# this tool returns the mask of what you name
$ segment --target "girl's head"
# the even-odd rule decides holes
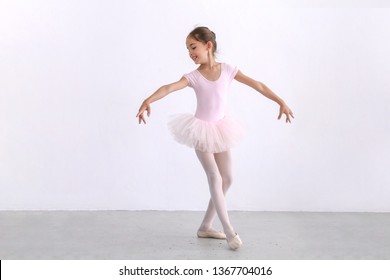
[[[207,59],[210,55],[214,58],[217,47],[216,37],[215,33],[206,27],[197,27],[192,31],[188,34],[186,41],[187,48],[189,51],[190,56],[197,64],[201,63],[205,63],[204,59]]]

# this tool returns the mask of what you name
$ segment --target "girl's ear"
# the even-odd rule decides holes
[[[212,49],[213,45],[214,44],[210,41],[207,42],[207,47],[208,49]]]

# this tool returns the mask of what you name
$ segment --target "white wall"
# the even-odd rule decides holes
[[[195,98],[191,88],[175,93],[153,105],[153,114],[147,126],[138,126],[135,116],[141,101],[163,84],[175,81],[196,67],[188,58],[184,38],[196,24],[208,26],[216,32],[220,50],[219,59],[237,65],[246,74],[264,82],[287,101],[297,117],[291,126],[277,120],[278,106],[249,88],[235,82],[231,89],[230,109],[245,121],[248,128],[248,138],[234,150],[235,183],[228,197],[229,209],[247,210],[340,211],[390,211],[390,112],[390,9],[369,9],[373,3],[380,8],[383,1],[366,1],[355,9],[349,0],[340,8],[334,3],[319,1],[315,9],[311,1],[296,1],[285,9],[281,1],[273,1],[272,6],[264,1],[181,1],[92,1],[14,1],[0,1],[0,209],[125,209],[204,210],[209,196],[206,179],[193,151],[174,142],[166,127],[167,116],[175,113],[195,111]]]

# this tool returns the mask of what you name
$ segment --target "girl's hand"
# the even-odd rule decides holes
[[[146,123],[143,113],[144,114],[145,111],[147,111],[147,116],[150,117],[151,112],[151,108],[149,103],[145,101],[144,101],[139,109],[139,111],[137,115],[135,116],[139,119],[139,123],[140,125],[142,121],[145,125]]]
[[[289,107],[284,103],[283,102],[280,106],[279,117],[278,115],[278,119],[279,121],[284,113],[286,116],[286,123],[291,123],[290,115],[293,119],[294,118],[293,113]]]

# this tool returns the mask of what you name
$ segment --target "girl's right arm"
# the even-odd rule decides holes
[[[160,87],[156,92],[143,101],[142,105],[140,106],[138,114],[136,116],[139,120],[139,125],[142,122],[146,124],[146,122],[143,114],[146,110],[147,114],[148,118],[149,117],[151,113],[151,109],[150,104],[166,96],[170,93],[184,88],[189,84],[187,79],[183,76],[179,81]]]

